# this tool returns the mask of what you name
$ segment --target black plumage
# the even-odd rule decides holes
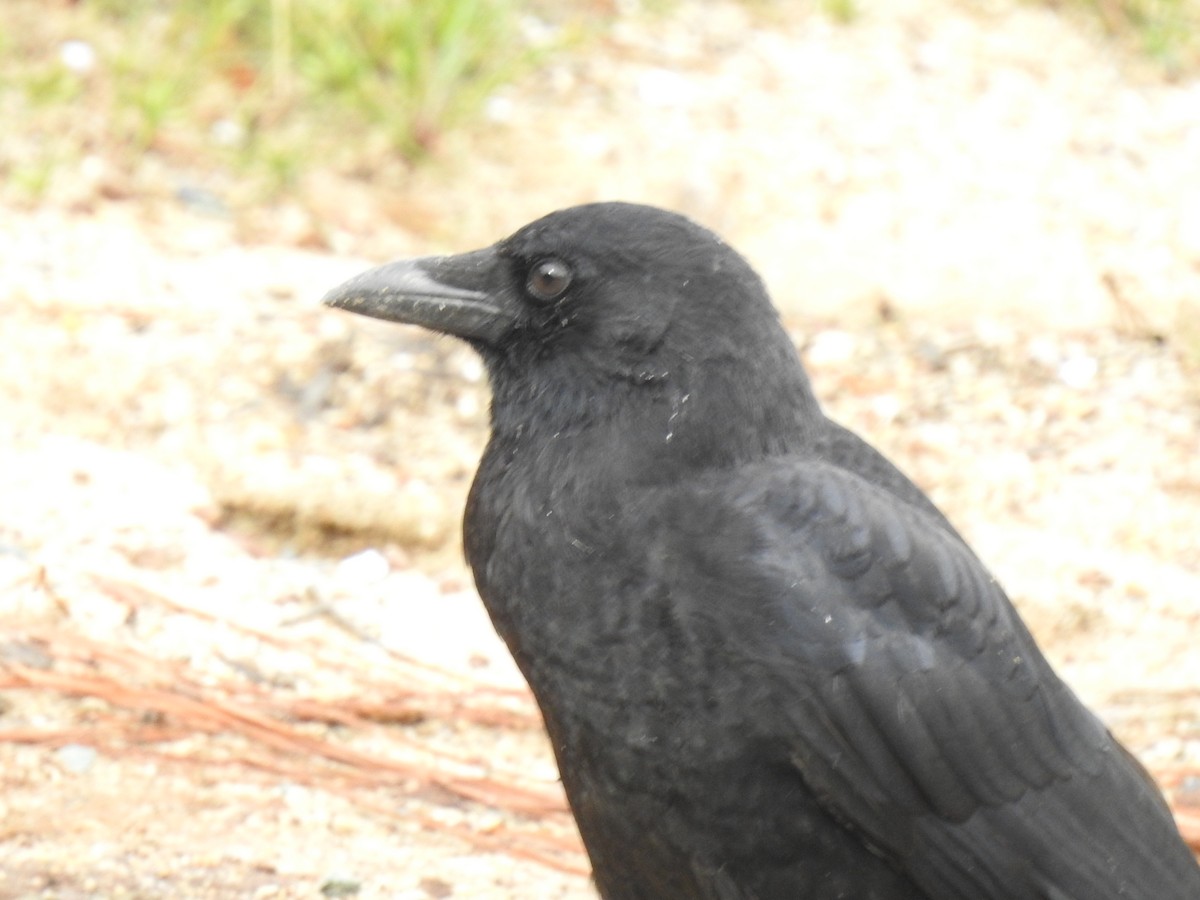
[[[326,303],[373,316],[417,324],[466,339],[485,360],[493,393],[491,436],[466,507],[465,543],[480,595],[540,704],[570,802],[604,898],[763,900],[798,898],[1030,900],[1198,900],[1200,872],[1148,775],[1052,671],[999,585],[929,499],[867,443],[825,418],[760,280],[743,259],[714,235],[674,213],[628,204],[597,204],[557,212],[476,253],[396,263],[367,272],[330,293]]]

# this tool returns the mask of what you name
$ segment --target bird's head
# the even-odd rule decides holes
[[[325,304],[378,318],[419,325],[464,339],[483,356],[493,387],[493,428],[543,425],[560,435],[620,414],[628,422],[659,417],[664,442],[706,416],[724,430],[768,425],[776,430],[794,425],[792,414],[770,415],[815,403],[802,370],[759,277],[746,261],[714,234],[679,215],[651,207],[622,203],[596,203],[555,212],[526,226],[491,247],[460,255],[399,261],[367,271],[329,292]]]

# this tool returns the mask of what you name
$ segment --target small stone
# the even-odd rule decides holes
[[[98,755],[96,749],[87,745],[75,744],[65,744],[56,751],[56,758],[63,767],[74,774],[84,774],[91,770],[94,765]]]
[[[1058,374],[1059,380],[1069,387],[1077,389],[1084,389],[1093,383],[1099,367],[1097,360],[1090,356],[1074,356],[1062,362],[1058,368]]]
[[[94,69],[97,58],[96,52],[92,45],[82,40],[68,40],[61,44],[59,50],[60,62],[68,69],[78,74],[86,74]]]
[[[454,894],[453,886],[449,883],[442,879],[433,877],[422,878],[419,884],[421,888],[428,896],[434,900],[443,900],[450,897]]]
[[[363,584],[381,582],[390,572],[390,564],[380,551],[369,549],[343,559],[338,564],[336,570],[338,577]]]
[[[814,335],[806,348],[805,359],[809,364],[817,367],[832,366],[848,362],[853,357],[856,347],[857,341],[854,335],[842,330],[825,330]]]
[[[319,890],[324,897],[334,898],[354,896],[360,892],[362,885],[358,880],[339,876],[327,878],[322,884]]]
[[[210,135],[215,144],[225,147],[237,147],[245,143],[246,135],[246,130],[241,124],[231,118],[221,118],[214,122],[210,128]]]

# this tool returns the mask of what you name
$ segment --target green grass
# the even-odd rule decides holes
[[[1200,71],[1200,0],[1037,0],[1044,6],[1079,13],[1096,22],[1112,37],[1135,48],[1138,53],[1154,62],[1168,75],[1183,75]],[[856,0],[817,0],[817,8],[832,21],[845,25],[852,24],[868,6],[863,8]],[[772,0],[759,0],[756,5],[765,6]]]
[[[1132,46],[1172,76],[1200,71],[1200,0],[1062,0],[1058,2],[1051,1],[1050,6],[1083,11],[1100,23],[1108,34]]]
[[[131,174],[147,154],[159,155],[172,167],[234,174],[270,197],[286,191],[315,166],[363,174],[417,164],[435,151],[445,134],[473,123],[490,93],[534,68],[552,48],[531,46],[523,36],[520,17],[531,9],[551,18],[577,14],[565,0],[102,0],[48,5],[42,0],[5,0],[5,23],[0,29],[0,113],[10,128],[0,147],[0,184],[36,198],[55,186],[57,170],[97,153]],[[1200,72],[1200,0],[1036,0],[1095,21],[1173,75]],[[817,0],[812,7],[833,20],[850,25],[870,9],[856,0]],[[90,72],[71,71],[59,56],[64,41],[81,40],[96,51],[96,64]],[[742,0],[767,14],[787,16],[791,7],[776,0]],[[643,0],[649,9],[656,1],[669,8],[672,0]]]
[[[530,59],[517,34],[515,10],[512,0],[391,0],[176,0],[165,28],[167,45],[182,48],[173,66],[156,59],[140,73],[143,83],[158,85],[134,97],[148,132],[160,127],[163,109],[203,102],[203,86],[224,83],[235,104],[223,113],[237,118],[251,137],[280,119],[301,111],[352,129],[381,128],[393,149],[412,158],[433,147],[441,133],[474,114],[492,89],[516,75]],[[153,16],[158,3],[116,4],[126,16],[131,6],[145,6],[144,16]],[[174,103],[163,104],[162,96],[171,96]]]
[[[545,49],[529,46],[520,33],[519,0],[95,0],[47,12],[33,0],[5,0],[13,6],[13,27],[4,29],[0,85],[21,92],[29,115],[50,134],[77,133],[82,154],[98,147],[123,148],[134,156],[153,149],[205,168],[226,167],[255,172],[277,187],[287,186],[309,162],[364,167],[364,154],[387,154],[413,162],[429,153],[445,133],[476,117],[489,94],[536,64]],[[91,72],[71,72],[58,56],[63,41],[82,38],[97,51],[97,64]]]
[[[823,13],[833,21],[839,24],[847,25],[853,23],[857,18],[860,12],[856,0],[821,0],[820,6]]]

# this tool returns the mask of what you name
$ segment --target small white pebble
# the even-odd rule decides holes
[[[93,766],[97,758],[97,752],[94,747],[78,744],[66,744],[58,749],[55,755],[61,765],[69,771],[75,774],[83,774],[88,772]]]
[[[886,423],[891,423],[895,421],[903,410],[903,403],[895,394],[882,394],[870,399],[870,408],[879,421]]]
[[[94,69],[97,57],[96,53],[91,44],[80,40],[68,40],[61,44],[59,50],[59,57],[62,64],[71,71],[80,74],[86,74]]]
[[[1093,381],[1098,371],[1098,361],[1092,356],[1074,356],[1063,361],[1058,367],[1058,377],[1063,383],[1072,388],[1081,389],[1088,387]]]
[[[663,108],[674,108],[687,105],[691,100],[694,93],[693,85],[685,76],[670,70],[659,68],[650,68],[638,74],[635,87],[639,99],[649,106]]]
[[[534,46],[547,46],[559,39],[562,29],[558,26],[540,17],[532,15],[525,15],[520,17],[518,24],[523,38],[528,43]]]
[[[336,566],[336,575],[340,578],[359,583],[375,583],[383,580],[390,572],[390,565],[385,557],[375,549],[369,549],[342,559]]]
[[[472,418],[478,414],[481,408],[479,397],[473,393],[463,393],[456,398],[455,405],[456,413],[463,418]]]
[[[504,123],[513,121],[515,105],[511,97],[505,94],[496,93],[486,99],[483,112],[485,119],[491,122]]]
[[[486,373],[482,362],[475,356],[464,357],[460,365],[460,374],[467,381],[473,383],[477,383],[483,379]]]
[[[829,366],[847,362],[853,357],[857,341],[854,335],[841,330],[825,330],[814,335],[806,348],[805,357],[808,363],[815,366]]]
[[[244,143],[246,135],[246,130],[240,123],[228,118],[222,118],[215,121],[210,128],[210,135],[215,144],[225,147],[236,147]]]

